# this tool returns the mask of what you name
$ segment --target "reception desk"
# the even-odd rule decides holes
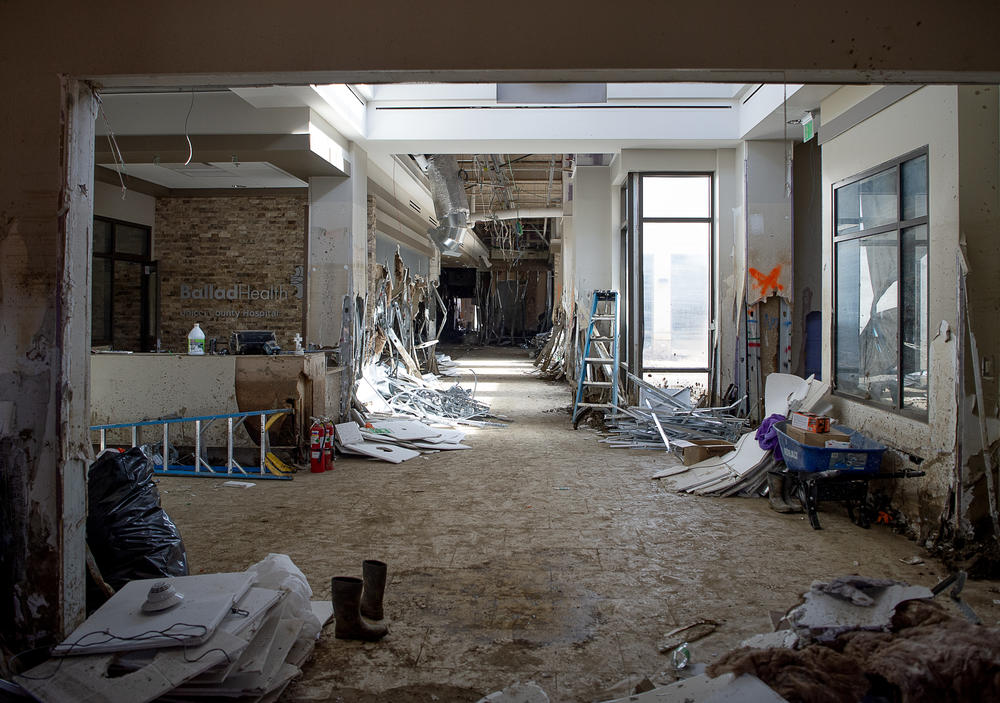
[[[310,417],[329,416],[338,421],[342,406],[343,366],[329,366],[326,352],[309,352],[303,355],[284,354],[273,356],[208,355],[198,356],[172,354],[95,352],[91,356],[91,425],[123,423],[174,417],[202,416],[291,407],[295,415],[270,435],[272,443],[302,446],[307,443]],[[210,446],[225,446],[226,424],[221,422],[205,431],[205,441]],[[171,438],[179,444],[193,444],[193,425],[184,423]],[[126,444],[130,442],[127,430],[108,432],[109,444]],[[253,446],[247,432],[238,432],[236,446]],[[151,435],[138,441],[160,441]]]

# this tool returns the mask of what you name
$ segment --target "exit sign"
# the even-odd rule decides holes
[[[809,142],[814,136],[814,121],[811,114],[807,113],[802,119],[803,137],[803,142]]]

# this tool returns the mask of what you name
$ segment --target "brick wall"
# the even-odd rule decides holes
[[[209,197],[161,197],[156,200],[154,258],[158,260],[161,283],[161,337],[163,349],[185,352],[187,335],[194,323],[199,321],[207,339],[218,338],[220,345],[227,343],[232,331],[242,329],[274,330],[281,349],[294,349],[293,335],[303,331],[305,246],[307,222],[307,195],[276,195],[261,196]]]

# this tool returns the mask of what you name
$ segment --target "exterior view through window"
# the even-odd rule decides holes
[[[712,270],[711,263],[713,220],[712,174],[686,174],[682,175],[642,175],[640,186],[641,250],[643,310],[642,363],[644,372],[686,373],[707,373],[709,366]]]

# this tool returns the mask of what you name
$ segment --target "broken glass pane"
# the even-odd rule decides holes
[[[837,280],[835,369],[837,389],[877,402],[896,407],[899,393],[898,362],[898,299],[897,232],[888,233],[837,243]]]

